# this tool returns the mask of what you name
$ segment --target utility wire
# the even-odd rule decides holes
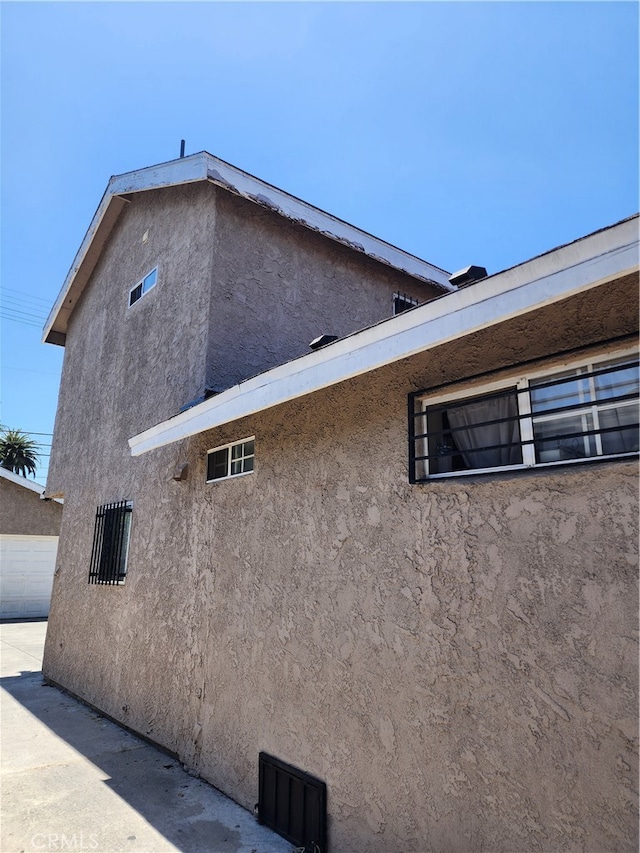
[[[0,290],[0,295],[5,294],[14,294],[21,299],[26,300],[43,303],[44,306],[49,306],[52,304],[51,300],[31,295],[15,289],[7,287],[2,287]],[[6,298],[12,298],[14,297],[8,296]]]
[[[28,307],[32,309],[44,312],[46,310],[46,306],[38,303],[5,293],[1,293],[2,302],[9,302]]]
[[[21,309],[17,309],[10,306],[3,306],[3,310],[6,312],[10,312],[14,315],[18,315],[25,318],[36,320],[42,320],[47,319],[40,315],[25,311]]]
[[[38,328],[42,328],[43,323],[39,322],[34,322],[27,320],[17,318],[0,312],[0,316],[8,320],[30,326]]]

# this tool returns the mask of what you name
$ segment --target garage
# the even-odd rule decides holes
[[[0,535],[0,618],[4,619],[46,617],[49,611],[58,542],[58,536],[24,536]]]
[[[33,481],[0,467],[0,619],[42,618],[48,616],[55,568],[59,532],[63,508],[60,501],[42,499],[44,487]]]

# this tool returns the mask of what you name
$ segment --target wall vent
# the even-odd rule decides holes
[[[258,821],[271,829],[302,850],[306,853],[326,853],[326,784],[312,776],[262,751],[259,755],[259,788]]]

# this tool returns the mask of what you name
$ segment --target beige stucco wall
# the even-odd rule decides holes
[[[50,536],[59,536],[62,513],[62,505],[54,501],[47,501],[41,500],[39,494],[30,489],[14,483],[0,476],[0,534],[7,535]]]
[[[127,464],[127,438],[177,413],[181,407],[201,396],[207,386],[220,390],[307,351],[310,341],[322,333],[344,335],[392,315],[392,294],[398,290],[426,301],[441,292],[347,249],[322,236],[209,184],[197,184],[131,195],[69,322],[48,484],[48,494],[65,494],[79,451],[96,472],[116,454],[120,464]],[[156,286],[129,308],[129,291],[157,265],[158,277]]]
[[[120,468],[128,457],[127,439],[134,433],[178,412],[179,408],[202,392],[204,386],[211,256],[208,243],[215,224],[215,209],[206,186],[199,185],[136,195],[124,211],[105,250],[69,321],[47,487],[47,494],[63,493],[79,467],[87,477],[97,476],[117,458]],[[132,287],[157,265],[158,284],[129,309],[129,293]]]
[[[78,467],[66,471],[66,498],[44,666],[44,675],[179,754],[185,763],[249,808],[257,801],[257,754],[264,749],[327,781],[331,851],[335,853],[573,851],[604,853],[637,850],[637,463],[617,461],[409,485],[407,475],[407,393],[502,365],[524,348],[531,357],[626,333],[634,327],[633,281],[609,287],[607,311],[588,293],[525,323],[519,319],[485,333],[132,460],[94,423],[104,445],[90,478]],[[122,587],[89,586],[87,580],[96,505],[118,497],[134,500],[128,579]],[[256,434],[256,471],[244,478],[205,484],[206,449]],[[189,461],[189,477],[181,483],[171,479],[177,464]]]
[[[208,385],[219,390],[309,352],[309,342],[323,334],[343,336],[364,328],[393,315],[393,293],[400,292],[423,303],[442,294],[440,289],[424,284],[383,264],[376,262],[321,235],[237,196],[217,190],[218,217],[215,236],[208,350]]]

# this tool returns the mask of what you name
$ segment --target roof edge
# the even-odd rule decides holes
[[[448,282],[449,273],[342,220],[204,151],[185,157],[111,177],[43,329],[42,342],[64,345],[67,321],[126,202],[126,196],[146,191],[202,181],[208,181],[341,244],[374,260],[449,293],[457,289]]]
[[[44,494],[45,487],[39,484],[0,466],[0,476],[11,482],[35,492],[40,495]]]
[[[638,270],[639,241],[636,216],[505,271],[486,278],[480,283],[417,307],[245,381],[129,439],[130,452],[135,456],[328,387],[515,317],[549,305]]]

